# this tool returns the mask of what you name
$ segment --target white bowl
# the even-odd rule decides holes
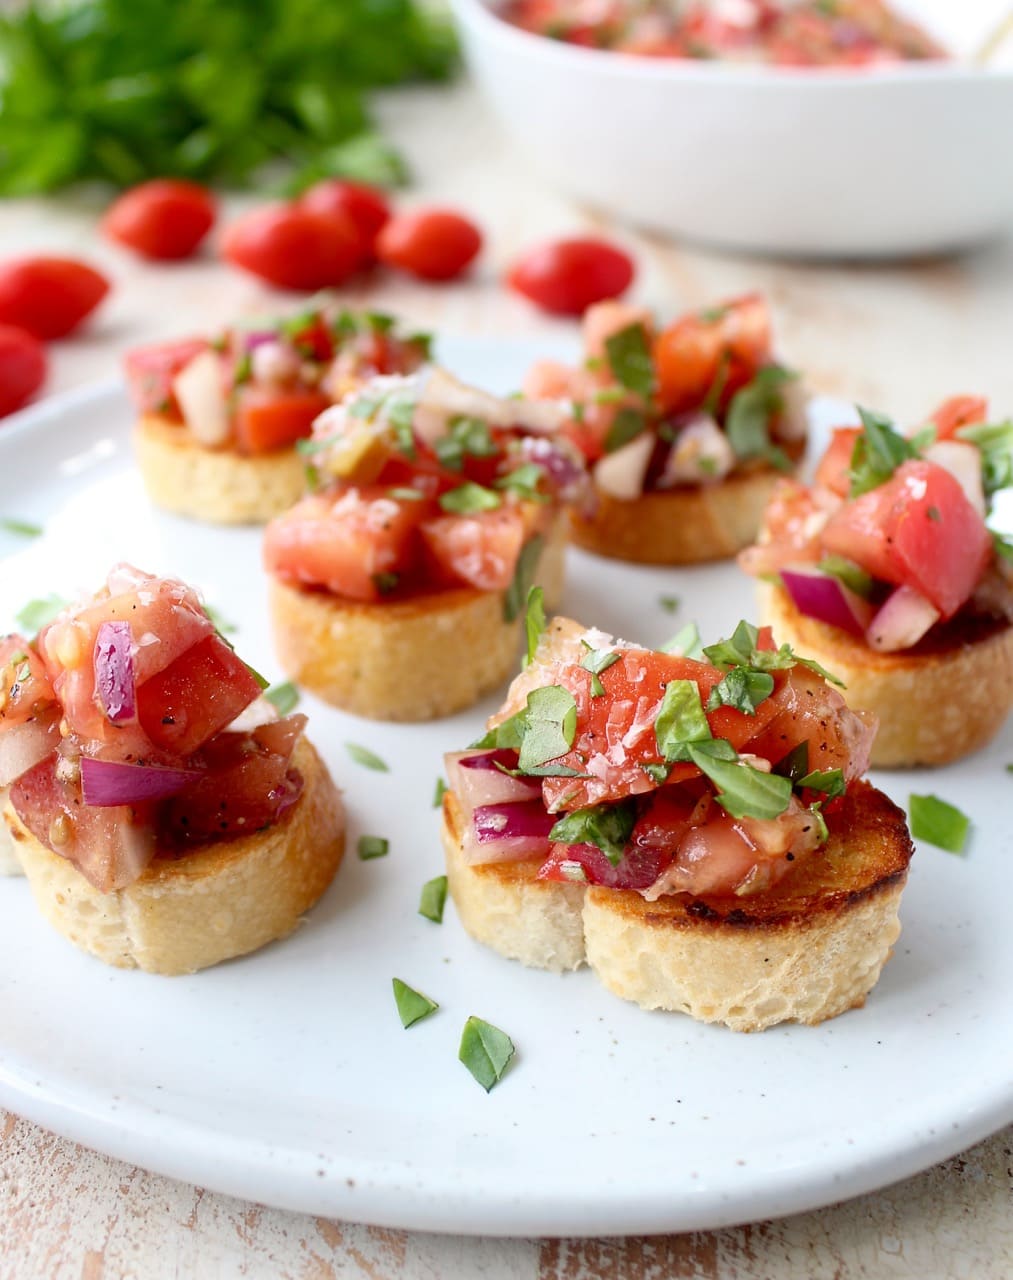
[[[893,257],[951,250],[984,240],[1013,224],[1013,72],[942,62],[860,71],[804,70],[652,59],[576,47],[519,30],[496,16],[496,0],[451,0],[471,68],[504,127],[549,182],[571,196],[639,225],[721,246],[793,256]]]

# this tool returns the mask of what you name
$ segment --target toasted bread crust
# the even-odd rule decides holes
[[[198,444],[183,427],[166,422],[154,415],[145,415],[138,421],[134,435],[135,454],[148,495],[154,504],[170,512],[214,524],[262,524],[291,507],[305,493],[304,463],[294,447],[256,456],[245,456],[230,448],[212,449]]]
[[[309,743],[300,739],[292,760],[304,777],[304,790],[293,808],[271,828],[234,841],[202,847],[179,858],[158,855],[139,880],[127,888],[103,894],[91,886],[69,861],[48,850],[24,827],[9,803],[3,812],[42,916],[70,941],[109,964],[167,975],[190,973],[259,948],[290,933],[325,891],[336,873],[344,851],[344,813],[340,796],[319,756]]]
[[[602,556],[648,564],[681,565],[727,559],[755,540],[764,510],[780,473],[763,464],[736,471],[718,483],[648,492],[633,500],[619,499],[595,488],[597,504],[590,516],[576,509],[571,512],[571,538],[576,545]]]
[[[759,1030],[789,1019],[812,1025],[865,1002],[899,934],[898,907],[913,849],[902,812],[869,783],[855,783],[832,819],[829,843],[763,894],[729,898],[672,895],[651,903],[635,892],[536,880],[539,860],[470,866],[462,859],[460,835],[461,811],[452,793],[444,797],[444,837],[450,890],[465,928],[480,941],[528,965],[556,969],[577,967],[585,958],[608,989],[645,1007],[681,1011],[743,1031]]]
[[[269,604],[276,649],[282,667],[290,677],[332,705],[368,718],[411,723],[442,717],[469,706],[504,682],[515,666],[522,618],[504,621],[502,593],[465,588],[432,592],[374,604],[343,600],[328,593],[294,587],[272,578],[269,585]],[[534,578],[543,587],[549,608],[562,591],[565,519],[558,516],[546,541]]]
[[[1013,703],[1013,625],[1002,621],[956,622],[937,630],[912,650],[895,653],[879,653],[844,631],[801,614],[783,588],[761,582],[759,595],[761,620],[772,626],[776,641],[789,643],[802,656],[814,658],[847,684],[843,694],[851,706],[876,712],[880,721],[872,752],[872,765],[882,768],[948,764],[982,748],[998,733]]]

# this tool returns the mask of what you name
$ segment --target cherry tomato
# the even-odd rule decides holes
[[[383,193],[374,187],[337,179],[325,179],[308,188],[297,203],[302,207],[316,213],[327,214],[337,213],[347,216],[356,226],[360,239],[360,259],[363,265],[375,261],[375,242],[380,231],[391,217],[391,210]]]
[[[0,418],[22,407],[42,384],[46,376],[47,364],[45,351],[38,339],[25,330],[11,325],[0,324]]]
[[[453,210],[442,208],[427,208],[394,215],[381,230],[376,242],[376,254],[381,261],[425,280],[447,281],[463,273],[480,251],[482,240],[481,232],[470,220]]]
[[[348,216],[337,212],[324,214],[290,204],[265,206],[243,216],[226,229],[222,243],[222,255],[230,262],[282,288],[309,291],[342,284],[359,265],[360,238],[355,225]]]
[[[625,292],[634,278],[635,268],[629,255],[605,241],[591,238],[574,238],[549,242],[530,251],[517,261],[508,273],[508,285],[545,310],[555,314],[580,315],[592,304],[619,296]]]
[[[110,238],[132,249],[145,258],[168,261],[184,259],[192,255],[213,225],[216,217],[216,204],[209,190],[195,183],[169,179],[157,179],[140,184],[123,193],[107,210],[101,222],[102,231]]]
[[[68,258],[30,257],[0,263],[0,324],[14,325],[43,340],[61,338],[72,332],[96,307],[108,291],[109,283],[105,277],[85,263]]]

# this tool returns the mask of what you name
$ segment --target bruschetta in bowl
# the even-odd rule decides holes
[[[923,427],[905,435],[880,414],[862,411],[862,426],[838,427],[810,485],[784,480],[773,496],[764,518],[760,541],[740,555],[740,566],[761,579],[761,617],[798,651],[832,667],[845,680],[848,703],[875,711],[881,721],[871,760],[880,768],[947,764],[981,748],[997,734],[1013,704],[1013,548],[986,524],[995,495],[1013,481],[1013,426],[987,423],[987,403],[978,397],[955,397],[938,408]]]
[[[44,918],[74,944],[112,965],[164,974],[189,973],[248,952],[290,933],[332,882],[344,850],[344,807],[326,768],[304,734],[305,715],[278,716],[262,694],[262,683],[219,634],[191,587],[119,564],[95,596],[65,609],[35,637],[7,636],[0,649],[0,783],[9,789],[3,814],[18,862]]]
[[[865,1002],[899,934],[898,907],[913,849],[902,812],[863,778],[875,730],[875,718],[851,711],[826,673],[773,642],[769,631],[741,623],[730,639],[703,649],[649,651],[559,617],[550,622],[479,743],[446,759],[449,788],[443,799],[443,834],[450,891],[464,928],[478,940],[527,965],[561,971],[588,963],[607,988],[645,1008],[675,1010],[746,1032],[788,1020],[816,1024]]]
[[[291,506],[304,491],[304,464],[294,445],[309,434],[314,418],[361,382],[378,374],[408,373],[429,358],[429,335],[400,331],[392,317],[380,313],[347,311],[327,304],[281,319],[253,319],[214,338],[187,339],[133,350],[125,358],[128,387],[139,416],[135,430],[135,453],[149,497],[160,508],[212,524],[262,523]]]
[[[461,710],[505,681],[515,662],[526,595],[533,582],[542,585],[548,601],[558,600],[562,587],[566,523],[563,502],[578,499],[587,480],[580,453],[556,432],[560,417],[554,406],[492,396],[462,384],[435,367],[412,378],[382,378],[368,384],[322,416],[302,446],[316,489],[266,528],[264,554],[270,581],[270,611],[279,661],[290,677],[333,705],[369,718],[399,721],[429,720]]]
[[[792,472],[806,445],[804,395],[796,374],[774,360],[770,312],[760,296],[749,295],[679,319],[658,331],[650,312],[614,301],[590,307],[583,324],[585,357],[578,369],[545,360],[530,369],[523,388],[529,397],[552,399],[566,408],[565,433],[580,447],[588,462],[593,486],[592,500],[572,507],[571,536],[576,545],[603,556],[650,564],[681,565],[729,558],[753,540],[765,505],[779,475]]]

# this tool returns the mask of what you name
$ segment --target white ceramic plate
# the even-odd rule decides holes
[[[191,978],[165,979],[107,968],[59,939],[37,915],[24,881],[0,881],[0,1103],[81,1142],[146,1167],[242,1197],[316,1214],[410,1228],[505,1234],[602,1234],[704,1228],[802,1210],[880,1186],[957,1152],[1013,1118],[1013,1026],[1007,1012],[1012,967],[1013,834],[1007,821],[1012,735],[966,764],[933,773],[883,775],[879,782],[902,804],[910,789],[938,792],[973,813],[977,825],[965,858],[919,848],[903,905],[904,934],[868,1006],[815,1029],[790,1027],[745,1037],[677,1015],[647,1014],[607,994],[587,971],[562,977],[523,969],[470,941],[449,905],[441,927],[416,914],[420,885],[442,870],[432,793],[442,752],[471,741],[496,701],[428,727],[387,727],[340,714],[305,698],[313,736],[347,794],[351,853],[330,892],[293,939]],[[233,638],[242,654],[272,678],[281,678],[268,641],[256,531],[211,529],[153,513],[143,497],[128,449],[129,408],[118,385],[109,384],[44,404],[0,429],[0,514],[43,522],[45,537],[30,543],[0,534],[0,627],[30,596],[96,586],[118,557],[192,580],[238,629]],[[713,637],[751,611],[752,586],[731,567],[657,572],[572,554],[566,610],[624,636],[658,644],[691,616]],[[511,1034],[517,1057],[501,1084],[487,1096],[457,1060],[460,1030],[475,1013]],[[486,341],[445,346],[444,358],[462,374],[507,391],[538,351]],[[390,992],[395,975],[441,1002],[438,1014],[404,1032]],[[363,831],[390,837],[387,859],[358,862],[354,842]],[[387,774],[366,771],[347,758],[346,741],[368,745],[390,764]],[[682,597],[676,618],[658,604],[662,594]]]

